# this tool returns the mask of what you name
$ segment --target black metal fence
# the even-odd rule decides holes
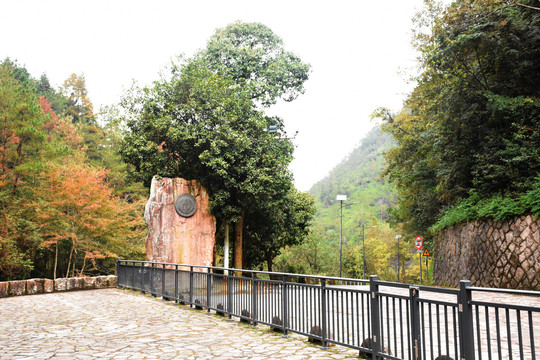
[[[254,325],[265,324],[286,335],[290,332],[301,334],[321,343],[323,348],[334,344],[356,349],[366,357],[376,359],[496,359],[540,359],[537,353],[540,346],[540,292],[471,287],[470,281],[461,281],[459,289],[448,289],[380,281],[375,275],[366,280],[325,277],[297,274],[277,273],[126,260],[119,260],[117,264],[118,286],[141,291],[227,316],[237,317]]]

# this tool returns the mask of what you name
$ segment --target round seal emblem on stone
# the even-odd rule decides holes
[[[196,200],[192,195],[188,194],[182,194],[176,199],[175,204],[175,208],[178,214],[183,217],[191,217],[195,213],[197,209],[197,205]]]

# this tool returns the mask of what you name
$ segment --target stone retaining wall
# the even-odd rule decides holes
[[[458,287],[461,279],[471,280],[473,286],[535,290],[540,290],[540,218],[535,216],[525,215],[500,222],[495,220],[476,221],[463,225],[454,227],[438,233],[434,239],[434,281],[438,285]]]
[[[17,296],[48,293],[63,291],[96,289],[112,287],[116,287],[117,283],[117,278],[114,274],[108,276],[86,277],[60,278],[55,280],[45,279],[34,279],[14,281],[0,282],[0,298],[11,296]]]

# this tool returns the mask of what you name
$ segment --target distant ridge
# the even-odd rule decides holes
[[[321,225],[328,230],[340,225],[336,222],[338,203],[335,196],[341,194],[348,195],[345,204],[360,203],[348,208],[344,221],[350,222],[348,228],[357,227],[360,221],[371,222],[374,218],[384,221],[388,219],[388,208],[395,204],[396,195],[392,185],[378,179],[385,165],[383,153],[395,146],[395,142],[390,135],[382,133],[379,127],[375,127],[360,141],[358,146],[344,159],[324,178],[313,185],[309,192],[315,199],[317,207],[317,213],[314,223]]]

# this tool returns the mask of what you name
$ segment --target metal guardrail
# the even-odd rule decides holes
[[[239,318],[254,325],[265,324],[286,335],[290,332],[308,336],[311,340],[320,342],[323,348],[334,344],[356,349],[366,358],[419,360],[426,359],[536,359],[540,341],[540,292],[472,287],[470,281],[461,281],[459,289],[448,289],[380,281],[376,275],[367,280],[268,272],[188,265],[125,260],[117,260],[118,286],[140,291],[226,316]]]

